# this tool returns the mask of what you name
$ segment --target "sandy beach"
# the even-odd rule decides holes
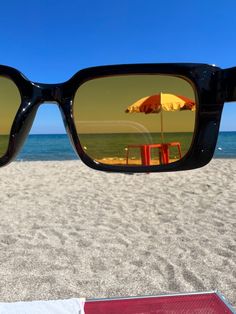
[[[162,293],[218,290],[236,307],[236,160],[214,160],[202,169],[176,173],[142,174],[131,175],[99,172],[88,168],[79,161],[54,162],[15,162],[8,166],[0,169],[0,276],[1,280],[0,301],[34,300],[79,297],[91,298],[120,296],[153,295]]]

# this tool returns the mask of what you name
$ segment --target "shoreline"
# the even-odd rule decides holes
[[[236,281],[235,277],[236,261],[235,215],[236,203],[236,159],[214,159],[206,166],[195,170],[176,172],[126,175],[121,173],[108,173],[92,170],[77,160],[57,161],[31,161],[15,162],[1,169],[0,192],[1,205],[0,218],[0,269],[2,284],[0,295],[0,301],[52,299],[78,297],[97,298],[101,297],[147,295],[166,293],[218,290],[235,306],[236,294]]]

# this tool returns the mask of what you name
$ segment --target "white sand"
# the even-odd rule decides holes
[[[198,170],[174,173],[128,175],[105,173],[89,169],[79,161],[57,162],[15,162],[0,171],[0,301],[52,299],[76,297],[102,297],[156,294],[174,292],[186,292],[218,289],[235,307],[236,303],[236,160],[214,160],[207,166]]]

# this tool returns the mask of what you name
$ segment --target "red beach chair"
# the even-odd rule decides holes
[[[236,313],[230,305],[219,292],[214,291],[212,292],[193,293],[185,294],[179,294],[155,296],[135,297],[126,298],[89,300],[85,302],[85,314],[196,314],[232,314]]]

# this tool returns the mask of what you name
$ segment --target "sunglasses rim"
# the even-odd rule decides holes
[[[25,77],[22,73],[15,69],[7,66],[0,65],[0,76],[4,76],[10,78],[16,85],[19,90],[22,101],[12,125],[7,152],[0,159],[0,166],[6,165],[13,160],[19,151],[25,139],[28,134],[38,108],[44,101],[56,101],[60,109],[66,130],[72,145],[82,162],[93,169],[112,172],[123,172],[132,173],[174,171],[198,168],[208,163],[212,158],[217,140],[223,106],[222,93],[219,89],[219,75],[222,71],[220,68],[206,64],[186,63],[164,63],[160,64],[131,64],[100,66],[83,69],[79,71],[67,81],[63,83],[53,84],[45,84],[32,82]],[[90,158],[82,148],[75,126],[72,115],[73,113],[73,99],[78,88],[86,82],[98,78],[125,75],[131,75],[154,74],[163,74],[173,76],[181,77],[190,82],[193,87],[196,94],[198,105],[195,120],[195,129],[191,147],[185,156],[176,162],[165,165],[151,166],[129,166],[109,165],[100,163]]]

